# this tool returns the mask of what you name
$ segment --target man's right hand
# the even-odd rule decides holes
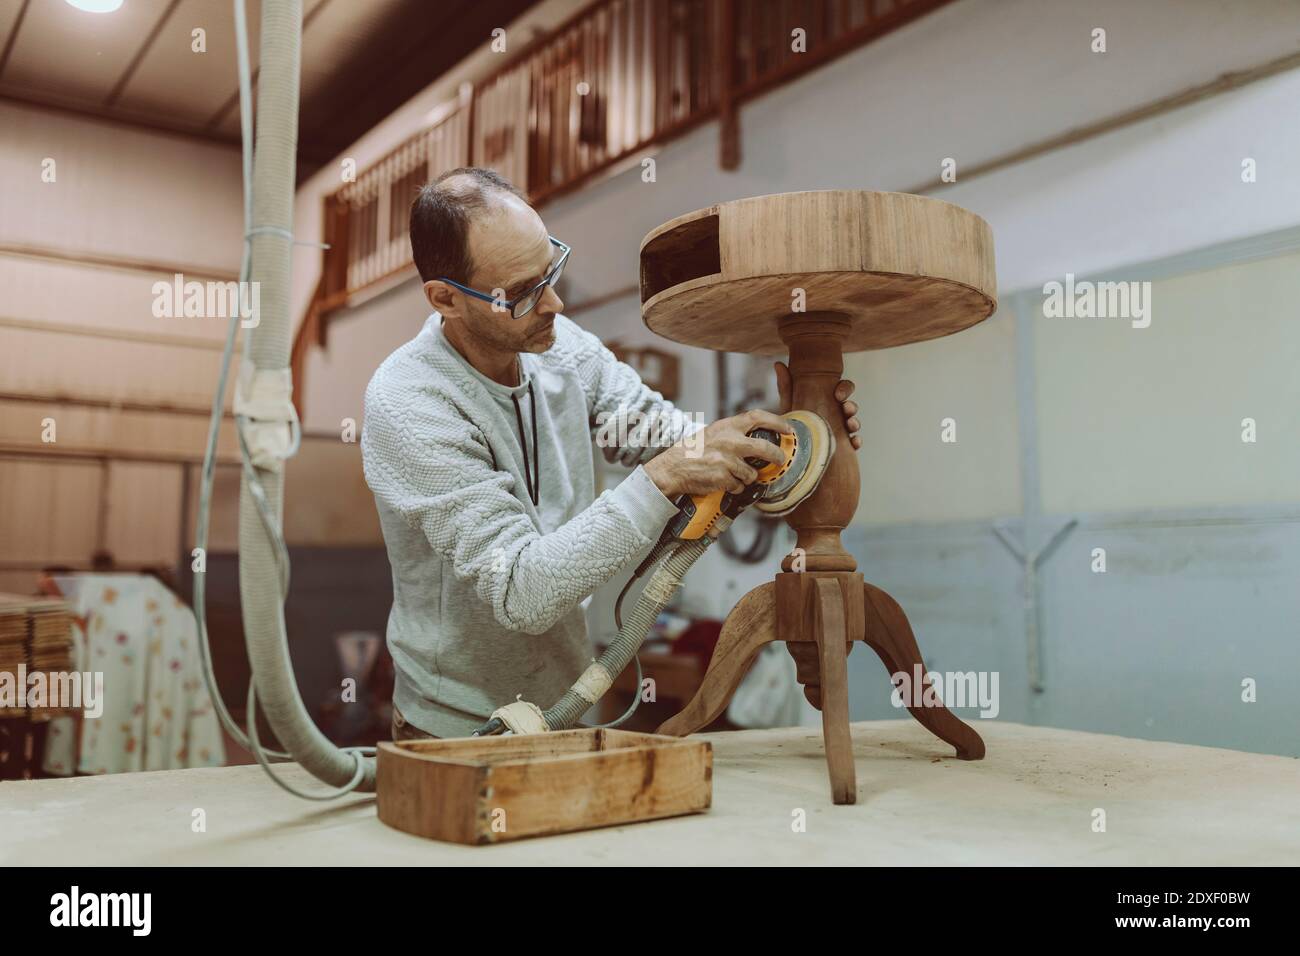
[[[751,438],[747,433],[757,428],[766,428],[784,434],[793,430],[788,421],[773,413],[761,410],[751,410],[733,417],[719,420],[653,458],[642,467],[666,498],[673,500],[683,494],[703,495],[720,489],[737,494],[757,478],[757,471],[744,460],[750,458],[778,464],[784,463],[784,454],[778,446],[762,438]]]

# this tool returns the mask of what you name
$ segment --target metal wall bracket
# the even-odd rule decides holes
[[[1026,661],[1030,687],[1034,692],[1042,693],[1045,689],[1041,656],[1041,630],[1037,573],[1039,568],[1079,521],[1073,518],[1064,522],[1051,533],[1041,545],[1031,549],[1027,544],[1031,537],[1027,527],[1020,536],[998,522],[993,525],[993,532],[1021,565],[1024,624],[1026,640]]]

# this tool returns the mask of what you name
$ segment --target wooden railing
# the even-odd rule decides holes
[[[735,0],[735,37],[732,80],[737,99],[744,100],[796,77],[944,5],[952,0],[776,0],[772,2]],[[805,31],[800,39],[792,35],[796,29]]]
[[[448,170],[468,164],[471,108],[468,104],[457,107],[437,123],[410,138],[326,199],[324,218],[324,241],[329,247],[324,254],[321,291],[324,313],[343,305],[350,296],[407,269],[411,265],[408,232],[408,209],[420,186]]]
[[[578,187],[605,170],[713,118],[722,119],[722,164],[730,169],[740,162],[737,106],[952,0],[598,0],[478,86],[429,128],[418,132],[325,200],[325,252],[316,321],[357,294],[411,270],[406,218],[418,187],[455,167],[474,165],[493,167],[526,192],[535,206]],[[323,327],[309,331],[323,340]]]
[[[526,174],[527,193],[538,204],[583,183],[594,174],[648,146],[670,138],[714,115],[720,76],[715,64],[717,24],[723,6],[714,0],[611,0],[598,4],[550,38],[530,56],[505,71],[499,79],[525,88],[515,113],[492,117],[496,125],[515,127],[514,148],[526,158],[526,167],[517,158],[511,167]],[[475,152],[475,163],[492,164],[492,154]]]

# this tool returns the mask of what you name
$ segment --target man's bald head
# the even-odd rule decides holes
[[[470,225],[474,218],[489,212],[497,205],[514,200],[527,204],[526,197],[507,180],[493,170],[477,167],[463,167],[445,173],[421,188],[410,209],[410,238],[414,262],[424,282],[444,278],[467,285],[474,270],[470,250]]]

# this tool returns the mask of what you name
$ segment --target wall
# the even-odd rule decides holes
[[[0,590],[30,591],[41,565],[87,566],[96,550],[109,551],[121,567],[173,566],[192,545],[198,474],[227,323],[224,318],[155,318],[154,283],[185,279],[229,281],[238,273],[242,230],[242,190],[238,149],[4,101],[0,107],[0,289],[0,526]],[[377,544],[380,540],[374,509],[354,507],[366,494],[358,462],[338,440],[330,442],[308,439],[288,470],[293,506],[285,522],[289,542],[305,546]],[[225,480],[218,485],[212,549],[233,549],[237,482]],[[219,447],[223,462],[236,461],[232,424],[225,422]],[[43,162],[53,159],[53,182],[42,181]],[[54,420],[53,442],[45,442],[47,418]]]
[[[1149,328],[1136,329],[1125,320],[1033,318],[1044,510],[1056,513],[1238,505],[1265,505],[1295,500],[1300,480],[1300,377],[1296,377],[1300,343],[1295,327],[1295,303],[1300,300],[1300,254],[1292,253],[1251,262],[1233,264],[1155,280],[1151,286],[1152,320]],[[1257,442],[1242,442],[1242,420],[1249,417],[1257,422]]]
[[[185,462],[200,457],[207,430],[206,416],[162,409],[204,409],[210,403],[225,322],[213,319],[153,317],[154,284],[180,272],[193,279],[231,278],[239,267],[241,220],[238,152],[230,148],[7,102],[0,103],[0,274],[0,482],[0,588],[29,591],[40,564],[87,565],[95,549],[107,549],[124,566],[175,565],[181,549]],[[53,442],[42,441],[46,418],[54,420]],[[46,160],[53,160],[53,181],[42,181]],[[228,428],[221,447],[228,454],[232,447]]]

